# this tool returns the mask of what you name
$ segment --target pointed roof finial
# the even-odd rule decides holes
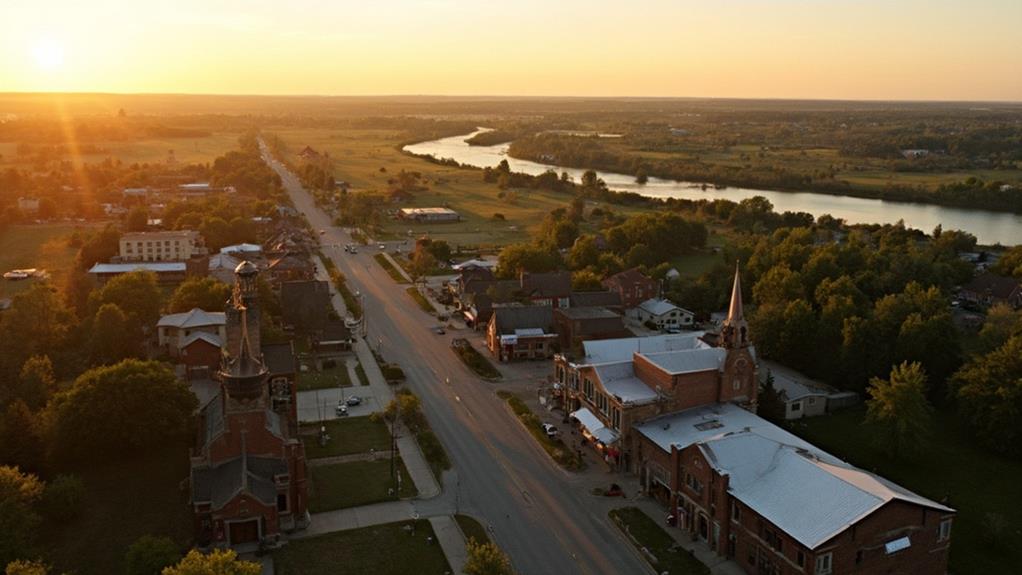
[[[728,315],[726,323],[732,325],[740,321],[744,320],[744,315],[740,279],[740,263],[736,261],[736,270]]]

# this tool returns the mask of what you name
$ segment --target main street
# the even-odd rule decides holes
[[[290,172],[263,152],[268,163],[280,176],[297,209],[305,214],[313,228],[324,232],[320,237],[325,257],[330,257],[348,279],[349,286],[363,295],[368,325],[367,343],[379,347],[386,360],[400,364],[407,376],[407,385],[421,398],[425,415],[449,454],[454,470],[445,477],[444,490],[453,490],[459,510],[481,519],[489,528],[494,539],[509,554],[516,569],[523,574],[557,573],[614,574],[649,573],[650,569],[606,517],[606,505],[599,505],[578,480],[552,462],[496,396],[494,384],[482,382],[449,350],[450,336],[439,336],[431,330],[437,319],[421,311],[404,291],[407,286],[397,284],[372,260],[373,249],[363,249],[355,256],[336,248],[352,241],[348,234],[335,226]]]

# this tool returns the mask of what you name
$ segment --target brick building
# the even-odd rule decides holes
[[[274,349],[270,358],[263,355],[260,346],[257,267],[246,261],[236,269],[237,278],[232,298],[226,311],[226,342],[219,376],[220,392],[200,410],[198,431],[191,461],[190,499],[194,514],[196,540],[200,546],[230,546],[253,542],[304,527],[308,524],[307,501],[307,478],[304,448],[299,438],[295,413],[295,387],[288,382],[289,372],[293,380],[294,365],[279,357],[282,350]],[[275,364],[270,370],[267,360]]]
[[[611,276],[603,280],[602,284],[608,290],[619,294],[624,309],[636,308],[644,301],[658,297],[659,293],[659,282],[643,274],[636,268],[632,268]]]

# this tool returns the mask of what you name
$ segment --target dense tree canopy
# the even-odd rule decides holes
[[[867,401],[867,420],[873,427],[874,436],[879,446],[891,455],[909,455],[925,443],[932,425],[933,410],[926,398],[926,375],[921,364],[904,362],[892,368],[888,379],[872,378],[868,390],[870,397]]]
[[[154,361],[125,360],[115,365],[91,369],[77,378],[71,388],[56,395],[48,408],[52,429],[52,447],[59,459],[66,460],[86,456],[92,461],[115,457],[164,444],[170,440],[187,436],[196,400],[186,384],[179,381],[168,365]]]
[[[23,473],[18,467],[0,466],[0,563],[5,565],[16,559],[23,559],[31,556],[37,529],[41,520],[35,508],[43,493],[44,483],[34,475]]]
[[[230,286],[212,277],[193,277],[180,284],[171,296],[168,306],[170,313],[180,313],[189,311],[195,308],[210,312],[222,312],[231,293]]]
[[[178,564],[166,568],[162,571],[162,575],[259,575],[262,571],[261,564],[238,559],[236,552],[232,550],[223,550],[217,549],[207,554],[203,554],[193,548]]]
[[[1014,335],[994,351],[975,358],[964,366],[953,378],[951,388],[962,412],[982,441],[992,449],[1017,456],[1021,454],[1022,430],[1022,335]]]

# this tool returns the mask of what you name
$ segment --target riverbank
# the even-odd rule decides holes
[[[929,232],[939,225],[946,229],[956,229],[971,233],[984,245],[1014,245],[1022,243],[1022,215],[1006,212],[936,205],[931,203],[916,203],[836,194],[729,187],[721,189],[715,187],[650,177],[645,184],[638,184],[632,175],[610,172],[597,171],[597,175],[612,191],[655,199],[713,200],[721,199],[737,202],[760,195],[771,202],[777,212],[805,212],[817,217],[825,214],[844,220],[849,224],[894,224],[900,221],[909,227]],[[508,145],[471,146],[465,141],[478,132],[402,146],[402,152],[419,157],[429,156],[434,163],[455,167],[493,168],[506,159],[511,171],[537,176],[545,172],[566,173],[575,182],[580,181],[585,170],[575,167],[556,165],[515,158],[508,155]]]

